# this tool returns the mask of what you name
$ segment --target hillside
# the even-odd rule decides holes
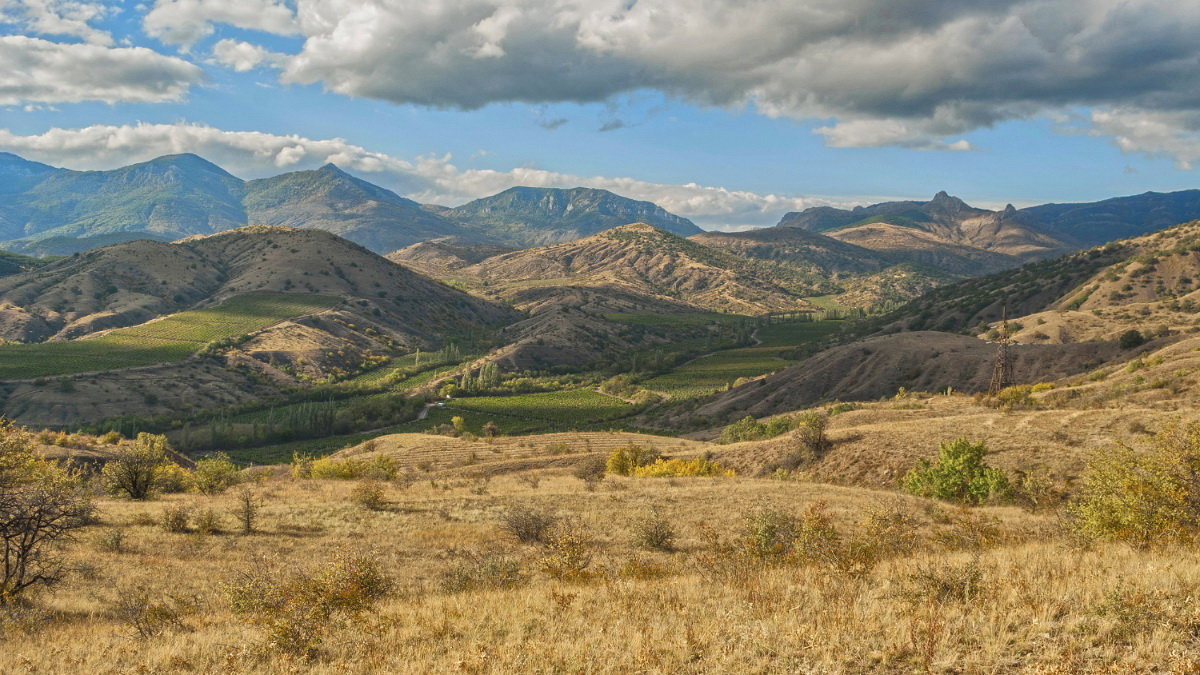
[[[628,199],[604,190],[588,188],[558,189],[554,188],[514,187],[493,196],[473,201],[440,214],[464,224],[478,235],[508,246],[519,247],[537,246],[580,239],[617,226],[640,222],[683,236],[700,233],[700,229],[687,219],[674,215],[649,202]]]
[[[786,273],[775,279],[768,271],[732,254],[704,246],[644,223],[619,226],[579,240],[490,257],[477,264],[461,269],[460,273],[486,284],[486,294],[507,298],[518,297],[534,288],[594,286],[612,288],[644,296],[656,303],[664,302],[689,306],[693,309],[751,314],[809,307],[798,293],[785,287]]]
[[[1195,368],[1190,350],[1197,338],[1196,310],[1200,305],[1200,223],[1189,223],[1148,235],[936,289],[879,321],[884,333],[821,352],[784,371],[718,395],[695,410],[694,415],[720,420],[747,414],[765,416],[833,400],[869,400],[892,395],[902,387],[919,391],[983,391],[989,382],[996,348],[981,338],[994,337],[1006,306],[1013,340],[1014,383],[1057,382],[1054,397],[1066,405],[1098,403],[1129,396],[1160,402],[1190,393],[1193,398],[1200,393],[1183,378]],[[1118,344],[1127,331],[1136,331],[1146,344]]]
[[[390,356],[418,349],[434,349],[457,336],[506,325],[521,318],[514,311],[468,295],[410,271],[355,244],[322,231],[255,226],[169,244],[141,241],[108,247],[54,262],[39,270],[0,279],[0,337],[25,341],[55,340],[53,346],[68,344],[87,354],[88,336],[124,326],[140,326],[131,333],[130,348],[141,349],[150,342],[181,343],[182,352],[168,349],[161,361],[175,361],[205,347],[206,341],[223,336],[219,323],[236,321],[232,316],[209,328],[180,321],[181,329],[198,337],[155,336],[156,319],[183,311],[209,308],[220,311],[236,300],[267,293],[304,300],[330,298],[331,303],[235,336],[209,360],[151,367],[156,374],[121,369],[94,374],[71,375],[69,392],[57,384],[31,380],[5,387],[7,414],[46,424],[95,420],[102,414],[164,414],[175,404],[193,410],[206,397],[199,392],[190,399],[171,395],[165,373],[176,373],[179,378],[219,382],[226,394],[210,396],[211,404],[236,405],[249,391],[262,398],[260,380],[286,387],[340,377]],[[72,372],[100,370],[115,347],[108,347]],[[26,345],[0,346],[0,362],[4,362],[8,351],[32,349]],[[257,373],[257,381],[247,380],[245,373]]]
[[[448,238],[429,241],[420,242],[386,254],[387,258],[425,275],[433,277],[442,277],[451,276],[455,271],[480,262],[486,258],[514,251],[509,247],[493,244],[476,244],[464,243]]]

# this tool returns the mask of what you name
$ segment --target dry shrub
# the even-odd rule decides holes
[[[518,505],[510,508],[503,514],[501,521],[502,528],[522,543],[531,544],[545,543],[552,527],[558,522],[558,518],[547,510]]]
[[[606,461],[601,457],[597,455],[584,458],[575,464],[571,472],[574,477],[584,481],[586,487],[589,491],[594,490],[605,477],[606,471]]]
[[[154,599],[146,592],[123,594],[114,608],[115,617],[129,627],[134,637],[142,639],[154,638],[166,632],[179,632],[189,630],[184,621],[185,617],[195,614],[199,607],[194,600],[174,595],[169,595]]]
[[[440,584],[443,591],[450,593],[456,593],[480,590],[508,589],[520,587],[528,582],[529,576],[524,570],[520,561],[514,557],[494,552],[460,552],[457,561],[441,574]]]
[[[579,523],[574,521],[561,521],[554,526],[546,537],[544,554],[538,561],[542,571],[552,578],[562,581],[581,582],[590,580],[597,575],[590,568],[593,558],[593,543]]]
[[[160,523],[164,530],[173,533],[185,533],[189,531],[191,518],[191,508],[183,504],[174,504],[166,506],[161,514]]]
[[[670,552],[674,552],[676,533],[673,524],[656,511],[633,522],[633,545],[640,548]]]
[[[660,579],[672,575],[675,571],[670,567],[652,560],[635,557],[626,561],[617,571],[621,577],[640,580]]]
[[[919,564],[914,572],[904,574],[900,578],[900,589],[895,593],[898,597],[913,604],[963,602],[973,601],[983,596],[988,589],[986,584],[984,571],[977,559],[963,564],[941,563]]]
[[[203,534],[215,534],[220,532],[221,519],[215,510],[209,508],[198,511],[195,520],[196,531]]]
[[[960,509],[954,512],[948,512],[944,515],[945,523],[934,531],[932,539],[935,543],[948,550],[981,550],[996,547],[1005,541],[1006,533],[997,518],[973,513],[966,509]]]
[[[367,511],[381,511],[387,508],[388,504],[382,484],[373,480],[365,480],[356,485],[351,494],[351,501]]]
[[[340,616],[356,616],[369,609],[391,590],[392,583],[374,560],[364,557],[346,555],[311,572],[254,571],[243,574],[225,587],[232,611],[246,622],[265,629],[268,646],[290,655],[311,658],[316,656],[333,619]]]
[[[96,545],[99,550],[105,552],[119,554],[127,551],[126,542],[126,536],[124,532],[117,528],[111,528],[101,533],[96,540]]]
[[[254,531],[258,514],[261,509],[261,501],[248,486],[243,486],[236,492],[234,515],[242,527],[242,533],[248,535]]]

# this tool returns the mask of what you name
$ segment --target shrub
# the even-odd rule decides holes
[[[159,494],[177,494],[186,492],[194,486],[193,474],[189,470],[173,462],[169,461],[161,466],[155,478],[153,492]]]
[[[186,628],[183,618],[198,611],[195,602],[171,595],[154,600],[147,592],[140,592],[123,596],[118,600],[114,610],[115,616],[130,628],[135,638],[146,639],[152,638],[169,631],[180,631]]]
[[[1142,453],[1130,447],[1118,446],[1098,452],[1089,460],[1081,479],[1082,487],[1077,495],[1068,505],[1068,512],[1074,531],[1087,538],[1124,541],[1140,546],[1193,538],[1200,527],[1200,422],[1168,428],[1155,437],[1148,451]]]
[[[118,445],[123,438],[121,434],[115,431],[109,431],[98,437],[100,442],[107,445]]]
[[[266,630],[267,645],[288,654],[312,658],[316,655],[334,617],[359,614],[369,609],[390,591],[392,582],[372,559],[347,555],[312,572],[253,571],[243,574],[225,587],[232,611],[246,622]]]
[[[202,534],[214,534],[220,532],[220,517],[217,512],[210,508],[206,508],[197,513],[195,520],[196,524],[196,530]]]
[[[901,588],[897,594],[902,599],[915,604],[933,603],[942,604],[950,602],[968,602],[976,599],[985,592],[984,574],[979,562],[977,560],[961,564],[939,564],[918,565],[916,572],[905,575],[901,578]]]
[[[369,459],[325,457],[311,461],[308,466],[308,477],[315,479],[328,479],[351,480],[365,479],[378,480],[393,480],[399,474],[399,468],[392,458],[382,455],[378,455]]]
[[[628,476],[636,469],[649,464],[661,458],[661,453],[653,448],[648,448],[634,444],[615,448],[606,460],[606,471],[613,474]]]
[[[62,559],[55,554],[55,548],[87,524],[92,509],[78,476],[65,470],[61,466],[43,459],[34,452],[34,443],[24,432],[6,420],[0,419],[0,605],[6,604],[32,587],[55,585],[67,573]]]
[[[747,554],[756,559],[780,559],[791,554],[796,540],[799,526],[797,519],[791,515],[780,511],[763,508],[744,515],[744,523],[741,539],[741,549]]]
[[[160,523],[165,531],[173,533],[184,533],[189,530],[191,515],[191,511],[188,506],[181,504],[174,504],[165,507],[161,517]]]
[[[820,412],[807,412],[796,416],[792,422],[792,426],[796,430],[795,437],[800,449],[816,458],[824,454],[829,448],[831,444],[826,434],[828,423],[828,416]]]
[[[1130,349],[1138,347],[1144,344],[1147,340],[1139,330],[1131,329],[1121,334],[1118,339],[1119,345],[1122,349]]]
[[[654,463],[634,469],[632,475],[639,477],[692,477],[715,476],[731,476],[736,475],[734,471],[722,468],[719,464],[704,458],[697,458],[690,460],[677,458],[669,460],[657,459]]]
[[[97,548],[102,551],[119,554],[127,550],[125,544],[126,534],[121,530],[116,528],[112,528],[101,533],[96,541]]]
[[[655,512],[633,523],[633,544],[638,547],[668,552],[674,551],[676,534],[674,527],[671,522]]]
[[[1010,486],[1006,475],[1002,470],[988,466],[983,460],[987,448],[983,442],[973,443],[964,438],[940,444],[938,461],[921,460],[917,467],[910,471],[903,480],[902,486],[905,491],[919,496],[972,505],[1006,499],[1010,496]]]
[[[444,592],[455,593],[480,590],[509,589],[519,587],[528,582],[530,576],[524,572],[519,560],[509,556],[491,553],[479,553],[465,552],[460,554],[460,559],[441,574],[441,587]]]
[[[586,581],[594,576],[589,568],[592,561],[592,543],[577,522],[558,522],[551,530],[546,538],[546,552],[538,561],[543,572],[555,579],[565,581]]]
[[[550,530],[558,521],[557,517],[546,511],[523,506],[514,506],[504,513],[501,522],[502,528],[522,543],[544,543]]]
[[[1007,409],[1024,408],[1037,408],[1037,400],[1032,397],[1034,390],[1034,385],[1014,385],[1005,388],[996,393],[994,402],[996,406]]]
[[[353,490],[351,494],[351,500],[356,504],[364,509],[372,511],[380,511],[385,509],[388,504],[382,485],[377,481],[371,480],[367,480],[358,484]]]
[[[192,482],[196,489],[203,494],[212,495],[223,493],[239,481],[238,468],[225,453],[219,453],[197,460],[192,475]]]
[[[170,463],[166,454],[168,448],[166,438],[162,436],[140,433],[132,446],[118,448],[113,458],[105,464],[102,474],[105,483],[110,491],[116,494],[123,494],[131,499],[138,500],[148,499],[157,487],[156,483]]]
[[[572,470],[572,475],[584,481],[588,490],[594,490],[599,483],[604,479],[606,470],[606,462],[601,456],[589,456],[578,462],[574,466]]]

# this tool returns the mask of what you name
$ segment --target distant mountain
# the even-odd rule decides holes
[[[86,237],[119,233],[137,232],[174,238],[194,234],[206,234],[246,224],[241,202],[243,191],[242,181],[215,165],[194,155],[172,155],[110,171],[59,171],[52,173],[13,199],[11,211],[20,218],[21,228],[3,233],[6,238]]]
[[[293,172],[270,178],[250,181],[245,184],[244,206],[247,220],[252,223],[325,230],[347,238],[375,251],[386,252],[433,238],[464,235],[468,232],[460,225],[423,208],[420,204],[350,175],[329,163],[318,170]]]
[[[825,233],[832,237],[912,262],[930,264],[920,253],[932,247],[941,248],[943,258],[954,248],[960,261],[972,265],[989,257],[967,255],[963,247],[992,254],[982,267],[975,267],[975,274],[1015,266],[1025,261],[1059,255],[1074,247],[1069,244],[1039,230],[1020,217],[1020,212],[1010,207],[1000,212],[975,208],[944,192],[940,192],[929,202],[906,201],[882,203],[848,210],[820,207],[786,214],[777,226]],[[904,255],[910,250],[916,255]],[[914,237],[913,232],[923,233]]]
[[[1095,246],[1111,241],[1132,237],[1200,218],[1200,189],[1167,193],[1148,192],[1140,195],[1114,198],[1092,203],[1048,204],[1021,209],[1017,212],[1024,221],[1043,232],[1074,244],[1079,248]]]
[[[34,162],[0,152],[0,245],[19,253],[67,255],[105,245],[145,238],[166,241],[197,234],[211,234],[255,223],[330,231],[383,254],[424,241],[451,237],[461,242],[524,247],[576,239],[615,226],[641,221],[684,235],[701,232],[694,224],[651,203],[624,198],[607,191],[584,188],[565,189],[517,188],[455,208],[420,204],[351,175],[333,165],[245,182],[195,154],[171,155],[109,171],[69,171]]]
[[[563,189],[551,188],[514,187],[495,195],[444,211],[439,214],[459,221],[483,238],[514,247],[525,247],[558,243],[582,238],[613,227],[639,222],[682,236],[700,233],[701,229],[689,220],[672,214],[650,202],[632,200],[602,189],[582,188]]]

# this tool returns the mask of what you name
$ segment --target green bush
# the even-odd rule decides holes
[[[192,482],[196,489],[203,494],[210,495],[220,494],[239,482],[238,468],[225,453],[217,453],[196,461],[192,476]]]
[[[149,498],[158,487],[157,483],[172,463],[167,458],[168,445],[165,437],[140,432],[133,446],[120,447],[116,450],[113,458],[106,463],[102,471],[102,476],[107,489],[116,494],[122,494],[134,500],[143,500]]]
[[[1146,339],[1140,331],[1135,329],[1131,329],[1120,335],[1119,340],[1119,346],[1123,349],[1130,349],[1138,347],[1145,343]]]
[[[988,466],[984,460],[987,448],[983,442],[973,443],[964,438],[940,444],[938,459],[934,462],[923,460],[905,476],[901,485],[905,491],[915,495],[971,505],[975,505],[991,501],[1001,501],[1010,498],[1011,490],[1007,476],[1003,470]]]
[[[1157,543],[1193,539],[1200,528],[1200,422],[1169,428],[1158,434],[1145,452],[1121,445],[1097,452],[1090,460],[1082,476],[1082,487],[1067,509],[1074,531],[1089,539],[1124,541],[1139,546],[1147,546]]]

